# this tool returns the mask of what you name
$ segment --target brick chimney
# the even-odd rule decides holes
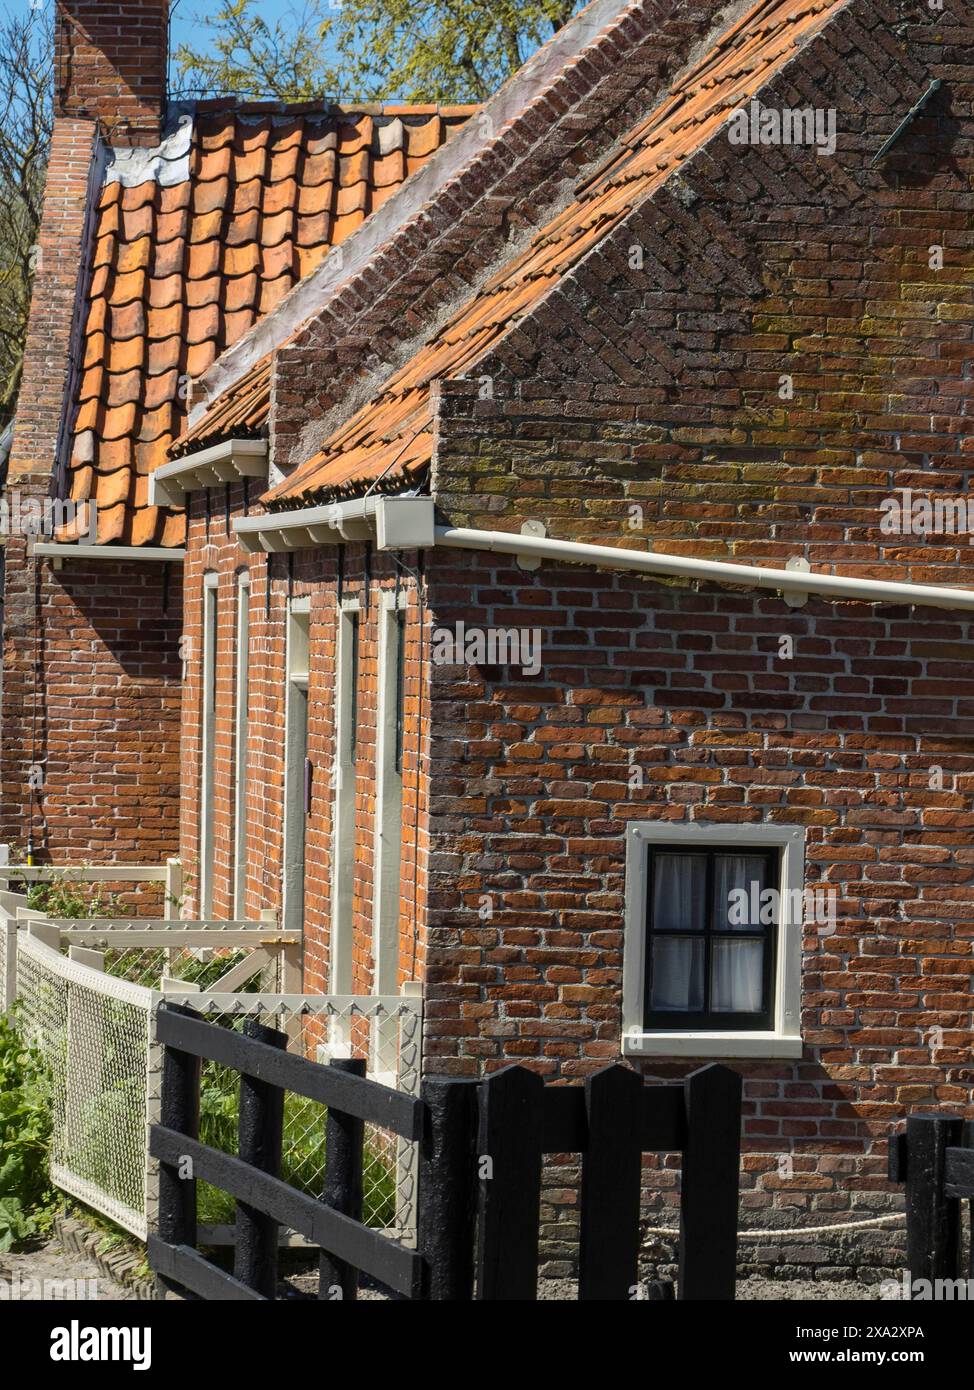
[[[158,142],[165,111],[168,51],[168,0],[57,0],[56,51],[56,111],[61,116],[85,116],[98,120],[109,143],[117,145],[151,145]]]

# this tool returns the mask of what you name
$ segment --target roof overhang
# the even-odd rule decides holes
[[[232,524],[240,543],[246,550],[275,552],[375,539],[379,549],[413,549],[431,546],[435,543],[435,516],[433,499],[426,497],[401,497],[371,496],[322,506],[234,519]]]
[[[246,438],[225,440],[202,450],[162,465],[149,476],[148,501],[151,506],[183,506],[187,492],[254,477],[266,481],[268,473],[268,445],[265,439]]]

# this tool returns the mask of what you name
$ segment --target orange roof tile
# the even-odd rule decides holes
[[[215,110],[206,102],[197,109],[189,157],[189,178],[177,184],[106,182],[98,201],[69,463],[71,497],[98,502],[98,540],[138,544],[180,544],[185,532],[183,516],[147,506],[146,477],[162,462],[184,423],[191,400],[189,385],[375,209],[410,171],[429,158],[476,107],[371,107],[355,110],[265,107]],[[226,419],[245,432],[259,432],[267,419],[228,411]],[[254,379],[266,387],[268,370]]]
[[[652,194],[678,166],[718,131],[730,112],[747,102],[847,0],[762,0],[720,36],[704,57],[685,73],[648,117],[633,128],[595,174],[577,188],[575,200],[537,233],[528,247],[473,295],[411,360],[390,378],[381,392],[334,434],[322,450],[264,496],[268,503],[314,498],[324,493],[350,491],[381,478],[387,487],[413,476],[432,455],[430,385],[436,379],[462,375],[538,304],[542,297],[639,203]]]

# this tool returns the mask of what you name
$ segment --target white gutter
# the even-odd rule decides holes
[[[185,558],[185,548],[175,547],[125,546],[110,544],[83,544],[48,542],[35,542],[32,549],[34,555],[52,558],[57,566],[65,559],[92,559],[113,561],[131,560],[181,563]]]
[[[150,506],[183,506],[186,492],[252,477],[260,478],[266,482],[268,474],[268,448],[266,439],[227,439],[206,448],[162,465],[150,475],[148,485],[148,502]]]
[[[427,497],[372,495],[322,506],[234,519],[232,525],[243,548],[249,551],[261,550],[275,552],[362,540],[376,540],[379,550],[424,548],[435,544],[433,502]]]
[[[637,572],[761,588],[796,595],[818,594],[823,596],[875,602],[900,603],[974,611],[974,590],[815,573],[801,569],[789,570],[706,560],[686,556],[662,554],[515,533],[435,526],[435,545],[504,554],[538,561],[549,560]]]
[[[694,579],[780,592],[788,603],[801,604],[810,594],[869,602],[895,603],[974,611],[974,588],[929,585],[811,572],[800,558],[789,562],[789,569],[765,567],[548,538],[539,522],[526,522],[522,533],[492,531],[435,525],[435,500],[429,497],[372,496],[335,504],[234,520],[233,525],[243,546],[249,550],[279,551],[374,538],[379,550],[415,549],[439,546],[509,555],[531,569],[546,560],[686,579]]]
[[[278,552],[356,540],[368,540],[374,537],[374,517],[377,503],[385,498],[367,497],[318,507],[299,509],[289,512],[267,513],[252,517],[238,517],[231,524],[242,547],[248,551]]]

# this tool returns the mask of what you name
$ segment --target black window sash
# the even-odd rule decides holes
[[[748,930],[714,927],[715,866],[717,857],[724,854],[748,855],[764,859],[764,880],[761,889],[774,888],[781,894],[779,850],[729,843],[718,845],[696,846],[661,845],[648,847],[646,910],[646,948],[644,1025],[647,1031],[689,1031],[705,1028],[715,1031],[767,1031],[774,1026],[774,984],[779,920]],[[706,858],[705,902],[702,927],[654,932],[653,915],[657,854],[687,854]],[[703,981],[705,1007],[699,1011],[655,1010],[650,1009],[654,939],[683,938],[702,939],[704,943]],[[763,943],[762,1009],[756,1012],[719,1011],[711,1009],[713,942],[728,939],[739,941],[757,940]]]

